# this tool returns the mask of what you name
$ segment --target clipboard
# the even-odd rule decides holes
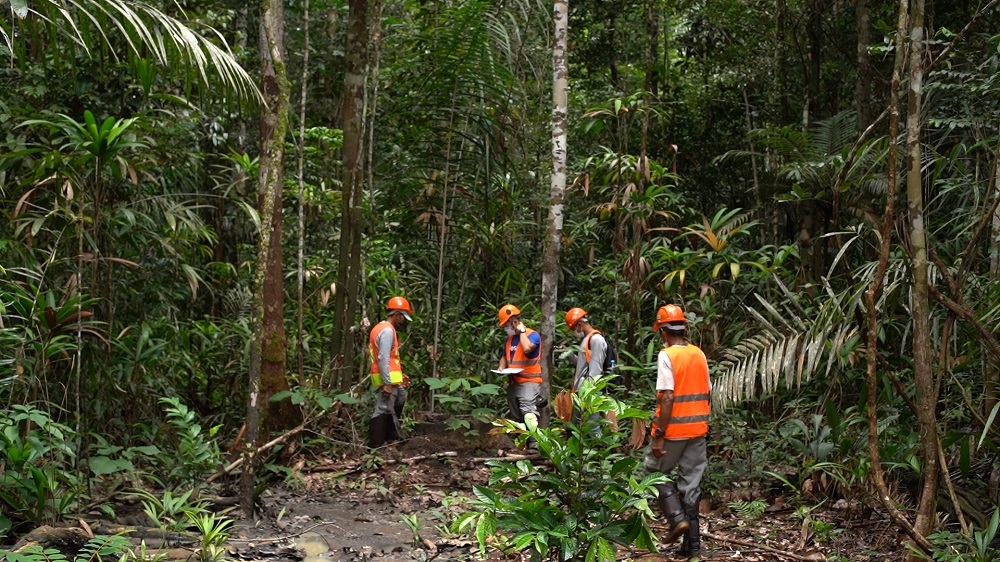
[[[508,375],[520,373],[525,369],[521,368],[513,368],[509,367],[504,369],[497,369],[491,370],[492,373],[501,374],[506,374]]]

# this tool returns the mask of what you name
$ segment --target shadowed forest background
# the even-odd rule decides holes
[[[512,301],[544,336],[552,395],[571,384],[572,368],[550,346],[577,343],[561,319],[567,309],[581,306],[618,349],[624,386],[614,397],[638,411],[652,411],[658,337],[650,328],[656,308],[670,302],[685,307],[693,340],[709,357],[715,396],[707,493],[721,498],[732,481],[757,480],[787,487],[804,506],[846,499],[889,514],[917,551],[949,560],[989,560],[1000,482],[998,403],[1000,384],[1000,16],[996,1],[762,0],[572,0],[569,5],[565,192],[553,195],[553,4],[522,0],[465,1],[319,0],[152,0],[6,0],[0,2],[0,392],[0,529],[7,543],[38,525],[60,522],[125,486],[182,492],[200,488],[247,447],[294,431],[283,445],[265,452],[248,485],[289,479],[288,455],[360,455],[372,403],[367,337],[391,295],[405,295],[416,311],[400,343],[404,370],[411,379],[408,424],[433,414],[468,437],[507,412],[502,381],[492,374],[504,335],[496,320],[496,307]],[[542,291],[545,268],[556,273],[557,293]],[[559,203],[563,222],[556,232],[549,211]],[[247,408],[252,390],[263,408]]]

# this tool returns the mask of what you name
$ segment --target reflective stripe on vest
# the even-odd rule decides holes
[[[687,439],[705,436],[708,431],[708,422],[710,414],[710,386],[707,362],[703,353],[696,345],[689,344],[681,346],[671,346],[665,349],[672,365],[674,376],[674,396],[670,419],[665,434],[665,439]],[[660,408],[658,404],[651,430],[655,434],[660,413]]]
[[[542,353],[538,353],[535,358],[530,358],[525,355],[520,344],[520,335],[508,336],[504,351],[508,367],[515,368],[522,368],[523,370],[519,373],[512,375],[515,382],[520,383],[542,383],[540,358]],[[536,331],[526,328],[526,336],[530,337]],[[517,340],[517,344],[512,354],[511,347],[515,345],[515,339]]]
[[[386,384],[402,384],[404,381],[398,349],[398,339],[395,329],[392,324],[387,321],[382,321],[375,325],[370,333],[369,342],[369,346],[371,366],[370,370],[372,383],[374,387],[380,387]],[[378,351],[376,340],[379,334],[386,328],[392,329],[393,345],[389,360],[389,382],[383,382],[383,378],[379,368],[379,362]]]

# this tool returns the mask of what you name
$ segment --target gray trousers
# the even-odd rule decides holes
[[[372,417],[373,419],[384,414],[395,414],[397,418],[401,417],[408,395],[407,388],[397,385],[391,394],[387,395],[383,392],[381,387],[376,387],[375,408]]]
[[[695,506],[699,502],[701,493],[700,483],[707,466],[707,441],[706,436],[687,440],[664,440],[664,455],[658,458],[651,453],[651,447],[647,447],[644,462],[644,469],[647,474],[659,472],[669,476],[675,468],[677,472],[675,483],[683,503],[688,506]]]
[[[517,383],[512,380],[508,383],[507,392],[507,398],[512,420],[523,424],[525,414],[531,413],[538,414],[538,403],[541,397],[541,384],[537,383]]]

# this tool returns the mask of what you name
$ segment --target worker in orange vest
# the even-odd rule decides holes
[[[581,339],[581,352],[575,355],[576,363],[573,387],[578,392],[584,383],[596,379],[602,375],[608,344],[601,331],[595,329],[591,324],[586,310],[578,307],[569,309],[565,316],[566,325],[575,335]]]
[[[413,309],[405,297],[393,296],[387,303],[387,318],[373,327],[369,337],[370,371],[373,388],[376,390],[375,407],[369,426],[369,444],[371,448],[381,447],[387,442],[402,439],[402,431],[400,421],[407,398],[408,377],[402,372],[397,331],[402,331],[412,319]]]
[[[541,389],[542,383],[540,359],[541,355],[540,334],[524,325],[521,320],[519,307],[507,303],[498,310],[499,325],[504,328],[508,336],[504,346],[498,369],[502,371],[506,369],[519,369],[508,374],[507,398],[512,420],[524,424],[528,419],[533,425],[538,423],[538,406],[541,401]],[[537,442],[533,439],[529,439],[527,446],[529,450],[537,450]]]
[[[670,529],[666,542],[671,543],[683,535],[681,554],[697,561],[700,552],[699,503],[701,493],[699,485],[707,466],[707,440],[711,385],[707,360],[701,349],[686,340],[687,323],[682,309],[674,304],[659,308],[653,328],[660,334],[664,347],[658,354],[656,383],[657,407],[651,425],[651,443],[644,460],[644,467],[647,473],[669,474],[676,468],[676,489],[673,483],[658,485],[658,504],[668,522]]]

